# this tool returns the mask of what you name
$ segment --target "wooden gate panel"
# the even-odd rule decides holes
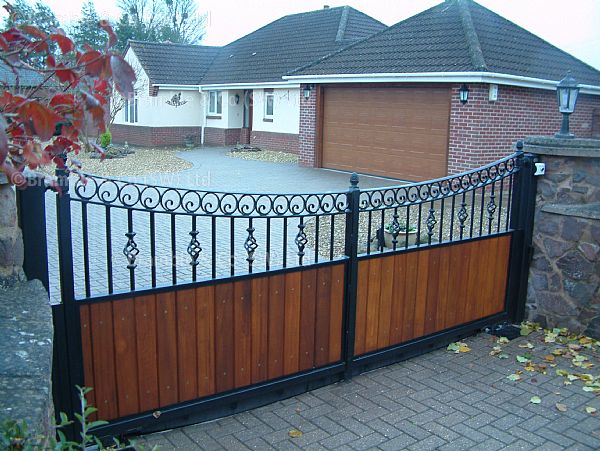
[[[94,387],[94,400],[99,410],[99,417],[108,420],[208,396],[340,361],[342,350],[342,325],[345,282],[345,263],[323,267],[221,283],[214,285],[124,299],[80,305],[85,381],[86,386]]]
[[[501,236],[402,253],[359,260],[359,264],[355,350],[358,355],[385,348],[405,342],[502,312],[505,306],[505,291],[509,262],[510,236]]]

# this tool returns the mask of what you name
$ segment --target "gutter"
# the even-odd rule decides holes
[[[214,90],[218,89],[221,90],[232,89],[230,90],[241,89],[253,89],[276,88],[300,88],[300,82],[288,81],[284,81],[282,82],[269,82],[247,83],[233,83],[211,84],[201,85],[197,88],[199,88],[200,92]]]
[[[165,84],[155,84],[157,83],[151,85],[154,87],[156,87],[168,90],[194,91],[198,91],[199,87],[199,85],[187,85]]]
[[[413,73],[382,73],[360,74],[337,74],[315,75],[297,75],[283,76],[283,79],[293,82],[308,84],[331,83],[388,83],[392,82],[411,83],[482,83],[526,87],[550,90],[556,90],[557,81],[513,75],[481,71],[479,72],[457,72]],[[600,86],[580,84],[580,92],[584,94],[600,95]]]

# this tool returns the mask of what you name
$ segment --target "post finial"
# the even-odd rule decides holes
[[[524,147],[524,144],[522,140],[518,140],[516,144],[516,148],[518,151],[522,151]]]
[[[358,174],[355,172],[351,174],[350,181],[350,188],[352,189],[356,189],[358,188],[359,178]]]

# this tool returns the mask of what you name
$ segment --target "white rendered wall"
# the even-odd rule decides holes
[[[274,90],[274,105],[272,122],[264,121],[264,89],[255,89],[253,93],[254,104],[253,111],[253,130],[269,132],[299,134],[300,102],[300,88],[278,88]]]
[[[207,117],[206,122],[206,127],[221,128],[225,129],[232,128],[241,128],[243,121],[243,91],[239,90],[222,90],[222,115],[210,114],[208,112],[208,104],[205,109],[205,113]],[[208,100],[209,95],[208,91],[204,91],[204,94]],[[235,98],[236,93],[239,97],[239,100],[237,104]],[[214,118],[219,115],[221,117]]]
[[[118,124],[159,127],[170,126],[202,126],[202,116],[204,110],[202,104],[202,94],[197,90],[167,90],[160,87],[156,97],[150,97],[149,92],[149,80],[133,50],[130,48],[124,57],[131,65],[139,76],[135,86],[138,92],[138,123],[125,122],[125,114],[124,109],[118,112],[114,122]],[[165,103],[181,92],[181,102],[187,102],[177,108]]]

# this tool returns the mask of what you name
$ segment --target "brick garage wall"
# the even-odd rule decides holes
[[[206,145],[223,146],[227,146],[234,145],[241,142],[241,135],[242,129],[235,128],[231,129],[226,129],[211,127],[206,127],[204,141]]]
[[[461,85],[457,84],[452,87],[448,165],[449,173],[457,173],[484,165],[512,153],[515,141],[533,135],[553,135],[560,129],[561,117],[558,110],[555,91],[499,85],[498,100],[494,102],[488,101],[489,91],[489,84],[469,84],[469,101],[464,105],[460,104],[458,92]],[[593,111],[600,107],[600,96],[584,95],[580,94],[575,111],[570,118],[571,131],[580,138],[590,138],[592,134]]]
[[[305,85],[300,85],[300,126],[298,140],[298,145],[299,163],[301,166],[316,167],[316,157],[315,153],[316,145],[316,105],[317,89],[312,89],[308,100],[304,97],[303,92]]]
[[[250,144],[269,150],[280,151],[291,153],[298,154],[299,150],[299,135],[295,134],[278,133],[261,131],[252,131],[250,137]]]
[[[250,144],[250,129],[246,128],[242,128],[240,131],[240,135],[239,140],[240,144]]]
[[[111,130],[113,142],[118,144],[122,144],[126,141],[132,145],[151,147],[154,146],[158,147],[165,146],[183,146],[186,136],[194,136],[195,144],[200,144],[201,131],[201,127],[150,127],[119,124],[113,124],[110,129]]]

